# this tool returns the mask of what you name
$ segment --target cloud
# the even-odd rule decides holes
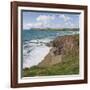
[[[64,28],[78,28],[78,22],[77,24],[73,21],[71,20],[73,20],[72,17],[68,16],[64,14],[60,14],[62,15],[59,15],[59,19],[63,20],[62,25],[61,27]]]
[[[49,23],[56,18],[55,17],[54,15],[39,15],[36,19],[37,24],[39,21],[41,24],[42,25],[38,28],[45,28],[50,27],[51,24]]]
[[[39,21],[46,21],[44,22],[48,21],[53,20],[56,18],[54,16],[48,15],[41,15],[37,17],[36,20]]]
[[[42,22],[36,22],[34,23],[28,23],[24,25],[23,29],[27,29],[34,28],[45,28],[49,26],[49,24],[46,24]]]
[[[80,26],[78,24],[70,21],[67,22],[63,25],[67,28],[78,28]]]
[[[78,27],[78,23],[75,23],[73,20],[73,18],[65,14],[58,14],[56,15],[40,15],[36,17],[34,22],[27,23],[23,25],[23,29],[37,28],[73,28],[76,27],[74,28]],[[57,21],[57,22],[56,23],[56,21]],[[59,21],[60,21],[60,22],[59,23]]]
[[[23,29],[38,28],[46,28],[50,26],[51,19],[52,20],[56,19],[55,18],[55,16],[53,15],[38,15],[40,16],[36,17],[36,22],[31,23],[33,22],[31,22],[23,25]]]
[[[37,23],[33,23],[32,26],[33,27],[42,27],[43,25],[43,23],[41,22],[35,22]]]
[[[59,18],[64,20],[66,22],[72,19],[70,17],[63,14],[58,16],[60,17]]]

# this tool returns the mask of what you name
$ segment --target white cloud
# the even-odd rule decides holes
[[[63,28],[76,28],[77,27],[78,29],[78,25],[75,24],[74,21],[72,23],[72,18],[66,15],[62,14],[58,16],[60,17],[59,18],[63,20],[64,21],[62,25]]]
[[[68,21],[72,19],[70,17],[63,14],[58,16],[60,17],[59,18],[63,19],[66,23]]]
[[[78,24],[76,24],[70,21],[67,22],[63,25],[67,28],[78,28]]]
[[[37,22],[33,24],[32,27],[42,27],[43,25],[43,23],[41,22]]]
[[[36,20],[39,21],[45,21],[45,22],[50,20],[54,20],[56,18],[54,16],[46,15],[41,15],[37,17]]]
[[[43,28],[47,26],[43,23],[41,22],[36,22],[34,23],[28,23],[24,25],[23,29],[27,29],[34,28]]]
[[[36,22],[34,23],[28,23],[24,25],[23,24],[23,29],[38,28],[46,28],[50,26],[50,21],[55,19],[55,16],[53,15],[40,15],[36,18]]]
[[[31,24],[23,24],[23,29],[26,30],[24,29],[29,29],[31,25],[32,27],[32,24]]]
[[[72,28],[76,27],[74,28],[78,27],[78,22],[77,25],[71,20],[74,20],[70,17],[66,15],[62,14],[58,15],[57,16],[55,15],[40,15],[34,19],[36,19],[36,22],[31,22],[23,25],[23,29],[37,28]],[[57,19],[62,21],[64,21],[56,24],[54,22],[55,18],[57,21]]]

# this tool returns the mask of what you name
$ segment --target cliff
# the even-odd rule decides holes
[[[64,56],[65,56],[69,54],[73,55],[72,54],[72,52],[76,54],[75,55],[79,53],[79,48],[78,50],[79,46],[79,42],[78,38],[79,40],[78,36],[68,35],[70,36],[60,36],[58,37],[53,41],[48,44],[48,46],[52,46],[52,50],[51,48],[50,52],[41,63],[40,62],[38,66],[40,67],[44,67],[54,65],[58,63],[59,63],[63,62],[64,58],[63,60]]]
[[[32,68],[27,68],[23,70],[23,75],[24,77],[31,76],[43,76],[58,75],[66,75],[79,74],[79,35],[70,35],[66,36],[62,36],[58,37],[53,41],[49,43],[46,44],[51,47],[52,47],[52,48],[49,53],[44,59],[42,62],[41,62],[36,66],[30,67]]]

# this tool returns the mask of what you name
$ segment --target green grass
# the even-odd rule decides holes
[[[78,48],[76,49],[77,48],[73,49],[73,50],[68,52],[67,54],[63,56],[63,61],[62,62],[52,66],[44,67],[34,66],[30,68],[27,68],[23,69],[23,76],[26,77],[40,76],[44,76],[59,75],[66,75],[79,74],[79,50],[77,53]],[[76,41],[78,45],[78,40],[79,42],[78,36],[76,36]]]
[[[48,76],[53,75],[67,75],[78,74],[79,72],[79,60],[78,56],[68,55],[66,57],[65,55],[63,62],[61,63],[59,63],[55,65],[46,67],[42,67],[34,66],[30,68],[27,68],[23,70],[23,75],[24,77],[33,76],[46,76],[50,75]]]

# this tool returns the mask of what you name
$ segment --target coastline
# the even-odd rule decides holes
[[[50,51],[45,57],[38,65],[34,66],[33,66],[30,68],[25,68],[23,71],[23,76],[27,77],[28,76],[36,76],[40,75],[38,76],[53,75],[63,75],[74,74],[78,74],[79,72],[79,35],[66,35],[64,36],[59,36],[57,37],[52,41],[46,44],[46,46],[51,47],[53,47],[50,50]],[[69,65],[71,66],[68,66]]]

